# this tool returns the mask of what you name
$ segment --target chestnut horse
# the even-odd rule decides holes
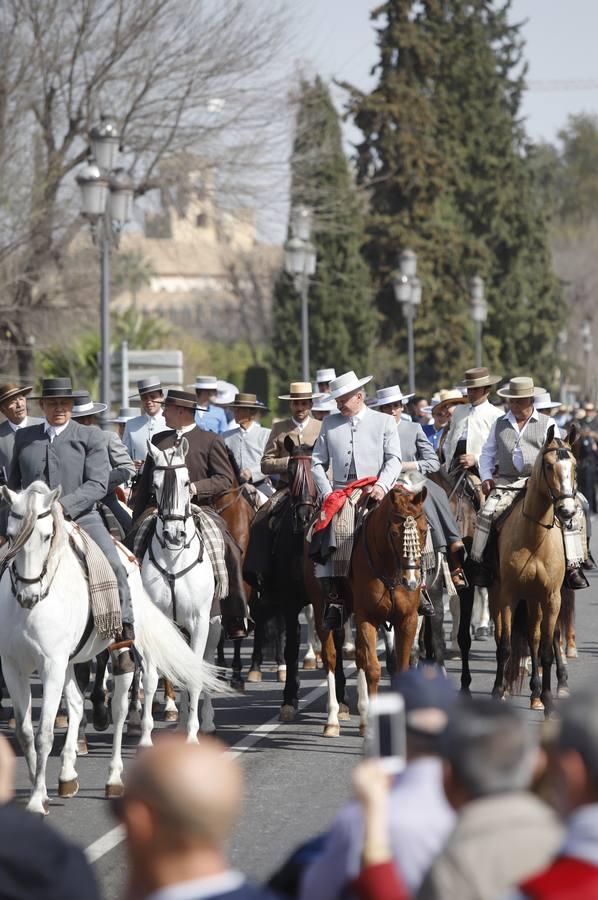
[[[349,576],[345,579],[347,603],[352,606],[356,622],[356,651],[358,710],[360,717],[360,733],[364,733],[367,715],[368,696],[377,694],[381,668],[377,653],[377,629],[389,622],[394,628],[397,671],[407,670],[418,621],[418,610],[422,580],[422,556],[426,538],[427,524],[423,505],[426,495],[425,485],[415,494],[409,480],[396,484],[366,516],[355,538]],[[322,646],[322,658],[328,681],[328,712],[324,735],[328,737],[340,736],[339,711],[342,718],[348,718],[348,710],[341,709],[344,699],[344,676],[342,672],[342,629],[332,632],[323,626],[323,599],[319,588],[314,597],[318,630]]]
[[[532,670],[530,682],[532,708],[545,710],[547,718],[552,711],[551,672],[556,650],[559,687],[567,683],[562,660],[559,667],[558,640],[558,622],[561,605],[561,590],[566,568],[563,540],[563,531],[576,513],[576,462],[569,443],[555,436],[552,425],[548,430],[544,445],[537,457],[527,484],[524,499],[514,506],[497,539],[498,563],[497,577],[489,592],[491,613],[494,619],[497,648],[497,671],[492,695],[500,698],[520,680],[521,661],[530,651]]]

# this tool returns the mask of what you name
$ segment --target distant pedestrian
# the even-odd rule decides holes
[[[271,900],[275,896],[266,889],[248,882],[242,874],[229,868],[225,847],[240,817],[243,789],[243,777],[241,767],[219,742],[204,736],[200,745],[187,744],[179,735],[163,737],[138,757],[127,779],[126,794],[115,803],[115,812],[125,827],[129,874],[129,899],[134,900],[229,900]]]

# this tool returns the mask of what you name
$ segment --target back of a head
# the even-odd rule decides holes
[[[142,754],[128,778],[127,793],[143,801],[155,814],[169,840],[178,845],[202,846],[221,849],[235,826],[240,814],[243,789],[242,767],[226,752],[226,747],[218,741],[203,736],[200,745],[188,744],[178,737],[164,737]]]
[[[463,790],[472,799],[495,794],[526,790],[530,786],[537,757],[538,739],[516,709],[488,699],[476,699],[460,703],[453,709],[443,740],[443,755],[450,764],[454,778]]]
[[[598,697],[594,691],[583,690],[579,692],[562,702],[559,706],[560,721],[556,725],[556,736],[554,742],[560,751],[575,750],[582,759],[590,780],[598,790]]]

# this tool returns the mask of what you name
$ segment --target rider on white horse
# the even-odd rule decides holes
[[[61,488],[60,502],[65,518],[73,521],[93,539],[106,557],[116,576],[122,612],[123,628],[111,648],[114,652],[113,669],[114,675],[134,671],[134,662],[130,648],[134,639],[133,611],[127,573],[109,533],[96,509],[96,503],[104,499],[108,488],[110,465],[104,437],[98,428],[82,426],[71,418],[75,397],[70,378],[50,378],[43,380],[42,392],[38,398],[45,417],[43,423],[21,429],[17,432],[8,486],[12,491],[21,491],[36,481],[43,481],[50,489]]]

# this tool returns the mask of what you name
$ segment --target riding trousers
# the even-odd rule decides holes
[[[462,541],[461,535],[457,523],[450,507],[446,492],[439,485],[427,478],[426,482],[427,494],[424,504],[424,508],[431,531],[432,540],[435,551],[444,552],[451,544]]]
[[[117,580],[123,623],[134,624],[133,608],[126,570],[115,545],[99,514],[95,509],[80,516],[76,522],[97,544],[108,560]]]

